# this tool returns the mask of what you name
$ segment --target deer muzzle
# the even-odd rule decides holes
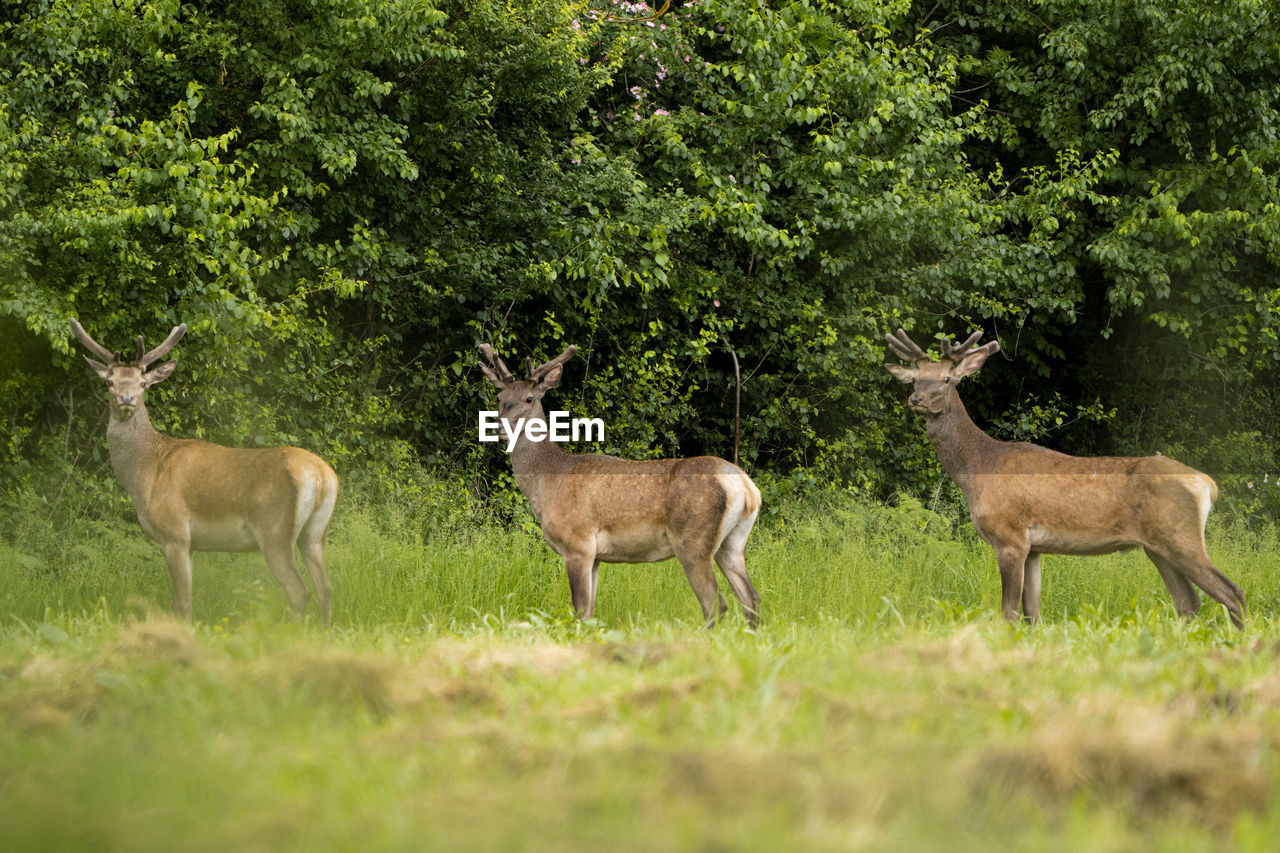
[[[125,394],[115,395],[114,400],[114,407],[118,414],[125,416],[131,416],[137,408],[140,402],[140,395],[134,393],[132,394]]]

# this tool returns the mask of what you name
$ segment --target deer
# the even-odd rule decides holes
[[[325,627],[331,624],[332,589],[324,561],[325,538],[338,494],[339,479],[331,467],[316,455],[299,447],[243,449],[165,435],[153,427],[146,408],[145,391],[173,374],[176,360],[150,367],[173,348],[186,332],[186,324],[175,326],[159,347],[146,351],[142,336],[138,336],[136,358],[131,362],[95,342],[74,317],[69,322],[76,339],[98,359],[83,356],[95,373],[107,383],[109,415],[107,437],[112,470],[130,496],[143,531],[160,545],[172,579],[174,610],[189,623],[192,617],[192,551],[260,551],[286,595],[295,619],[302,619],[311,594],[297,567],[295,547],[308,571]]]
[[[1001,577],[1001,607],[1005,620],[1037,622],[1040,616],[1041,554],[1097,555],[1142,547],[1170,591],[1177,611],[1188,621],[1198,613],[1201,602],[1197,587],[1225,607],[1234,626],[1242,629],[1246,618],[1245,593],[1216,567],[1206,552],[1204,527],[1218,488],[1212,477],[1166,456],[1120,457],[1077,457],[1025,442],[1004,442],[991,437],[973,423],[957,391],[961,380],[977,372],[1000,345],[995,340],[978,347],[981,330],[957,346],[944,336],[936,363],[901,329],[885,336],[892,353],[915,367],[889,363],[885,367],[896,380],[913,386],[907,404],[925,419],[926,432],[946,473],[961,489],[978,535],[994,549]]]
[[[759,625],[760,597],[748,576],[744,551],[761,507],[761,493],[745,471],[724,459],[707,456],[633,461],[599,453],[569,453],[549,441],[535,441],[522,429],[510,451],[511,465],[518,487],[528,500],[547,544],[564,560],[575,618],[586,621],[594,617],[600,563],[645,563],[677,558],[702,608],[704,623],[711,628],[728,610],[714,574],[713,561],[720,567],[752,628]],[[478,347],[487,363],[479,366],[498,391],[499,415],[507,425],[547,420],[541,399],[561,382],[564,364],[578,352],[572,344],[554,359],[536,367],[526,358],[526,378],[518,380],[488,343]]]

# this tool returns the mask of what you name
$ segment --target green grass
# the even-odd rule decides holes
[[[1089,559],[1045,558],[1044,623],[1010,627],[994,616],[999,584],[993,557],[965,525],[911,504],[890,510],[834,499],[790,508],[759,526],[747,562],[763,598],[765,626],[753,634],[738,615],[708,632],[677,563],[604,567],[595,623],[572,622],[562,567],[535,533],[396,515],[373,506],[343,505],[328,558],[336,590],[333,631],[287,621],[283,595],[258,555],[196,555],[195,625],[186,627],[166,615],[170,582],[157,548],[125,520],[47,524],[19,518],[0,547],[0,849],[265,850],[890,849],[1269,849],[1280,828],[1280,685],[1275,532],[1214,527],[1209,552],[1248,593],[1253,619],[1242,634],[1212,605],[1190,624],[1176,618],[1156,571],[1139,553]]]

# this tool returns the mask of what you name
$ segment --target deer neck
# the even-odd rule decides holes
[[[136,502],[142,491],[142,485],[150,462],[166,439],[164,435],[155,430],[150,420],[144,402],[140,402],[131,415],[121,416],[113,407],[111,413],[107,431],[109,453],[113,469],[117,477]]]
[[[543,498],[548,475],[561,471],[571,456],[550,440],[531,441],[522,429],[510,454],[513,472],[518,486],[530,502],[540,524],[543,517]],[[526,423],[535,420],[546,421],[545,413],[540,406],[526,419]]]
[[[945,471],[969,499],[975,476],[991,469],[994,464],[994,457],[1002,443],[992,438],[974,424],[958,394],[953,390],[948,404],[941,413],[926,415],[927,433]]]

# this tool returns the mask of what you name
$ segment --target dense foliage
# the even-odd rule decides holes
[[[153,415],[168,429],[236,444],[295,442],[321,450],[345,475],[375,464],[384,481],[399,482],[415,460],[481,490],[505,460],[475,443],[475,411],[492,401],[475,365],[475,344],[488,340],[513,362],[581,346],[556,405],[607,419],[607,448],[631,455],[734,451],[735,361],[741,366],[741,458],[773,490],[813,480],[847,482],[875,494],[930,490],[939,480],[932,453],[883,369],[881,333],[902,323],[922,337],[983,327],[1008,353],[968,388],[970,408],[1001,437],[1029,437],[1079,452],[1176,452],[1231,485],[1268,474],[1279,440],[1271,414],[1280,373],[1276,277],[1280,262],[1280,24],[1273,4],[1246,0],[959,2],[697,0],[645,25],[600,19],[645,13],[645,7],[547,0],[262,0],[180,4],[171,0],[0,0],[0,466],[6,489],[22,487],[41,466],[103,459],[103,408],[65,325],[77,315],[101,342],[123,349],[138,333],[157,341],[178,321],[191,327]]]

